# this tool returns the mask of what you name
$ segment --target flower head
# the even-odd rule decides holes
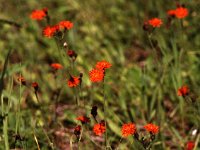
[[[106,130],[105,123],[103,120],[101,123],[95,124],[93,128],[93,131],[96,135],[101,136]]]
[[[167,12],[168,16],[170,16],[174,17],[176,14],[176,10],[168,10]]]
[[[188,9],[183,7],[178,7],[175,11],[175,16],[180,19],[184,18],[188,16]]]
[[[73,27],[73,23],[69,21],[61,21],[60,23],[59,21],[59,26],[62,28],[69,30]]]
[[[75,119],[81,121],[82,124],[86,124],[86,123],[90,122],[90,118],[89,118],[85,116],[80,116]]]
[[[30,16],[31,19],[36,20],[41,20],[45,17],[47,16],[47,8],[45,8],[41,10],[36,10],[32,11],[32,12]]]
[[[26,85],[26,81],[24,77],[23,76],[19,76],[17,80],[21,83],[19,84]]]
[[[57,31],[59,31],[59,26],[57,25],[53,26],[48,26],[43,29],[43,35],[46,37],[50,38],[54,36]]]
[[[96,63],[96,68],[100,70],[104,70],[111,67],[112,65],[108,62],[104,60],[102,61],[100,61]]]
[[[57,63],[52,63],[51,66],[53,69],[58,70],[63,68],[63,66],[61,64]]]
[[[151,26],[155,28],[160,27],[163,23],[161,19],[157,18],[152,18],[154,19],[150,19],[148,22]]]
[[[152,134],[157,134],[159,131],[159,127],[156,125],[150,123],[150,124],[145,125],[144,128],[149,132]]]
[[[71,76],[70,74],[70,79],[67,81],[69,82],[67,82],[69,87],[77,87],[75,86],[79,85],[80,81],[79,77]]]
[[[189,89],[187,85],[185,85],[179,88],[177,93],[179,97],[180,96],[187,96],[189,93]]]
[[[79,125],[74,128],[74,133],[77,137],[77,139],[80,135],[81,131],[81,126]]]
[[[39,86],[37,82],[33,82],[32,85],[32,86],[35,90],[36,92],[38,90]]]
[[[96,69],[92,69],[89,73],[90,80],[93,82],[101,82],[104,78],[104,72],[101,70]]]
[[[75,61],[77,56],[77,53],[76,52],[72,50],[68,50],[67,53],[67,55],[71,58],[72,58],[73,61]]]
[[[192,141],[188,141],[186,147],[186,149],[184,150],[193,150],[194,146],[195,148],[195,143]]]
[[[128,124],[123,124],[123,125],[121,129],[122,135],[124,137],[129,137],[127,136],[132,135],[136,133],[136,127],[134,123],[126,123]]]

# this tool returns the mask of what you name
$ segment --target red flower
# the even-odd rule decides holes
[[[36,10],[32,11],[31,15],[29,16],[34,20],[41,20],[45,17],[47,16],[47,9],[45,8],[41,10]]]
[[[104,72],[101,70],[93,69],[89,72],[90,80],[93,82],[101,82],[103,80],[104,76]]]
[[[70,75],[70,79],[68,81],[68,86],[71,87],[77,87],[75,86],[79,85],[80,81],[79,77],[71,76]]]
[[[77,53],[76,52],[72,50],[68,50],[67,53],[68,56],[74,60],[76,59],[77,55]]]
[[[78,138],[81,132],[81,126],[79,125],[74,128],[74,133],[77,137]]]
[[[59,26],[62,28],[69,30],[73,27],[73,23],[69,21],[61,21],[60,23],[59,21]]]
[[[46,37],[50,38],[54,36],[57,31],[59,31],[59,26],[57,25],[54,26],[50,27],[52,26],[48,26],[43,29],[43,35]]]
[[[187,15],[188,17],[188,9],[183,7],[178,7],[175,11],[175,16],[180,19],[185,18]]]
[[[177,93],[179,97],[180,96],[185,96],[189,94],[189,89],[187,85],[183,86],[179,88]]]
[[[33,82],[32,85],[32,86],[35,90],[36,92],[38,90],[39,86],[37,82]]]
[[[77,118],[75,119],[81,121],[82,125],[83,124],[90,122],[90,118],[89,118],[85,116],[80,116]]]
[[[104,70],[111,67],[112,65],[108,62],[104,60],[103,61],[97,62],[96,67],[96,68],[100,70]]]
[[[95,124],[93,128],[93,132],[97,135],[100,136],[106,131],[105,123],[103,120],[101,123],[97,124]]]
[[[26,81],[24,77],[20,76],[19,75],[18,80],[22,85],[26,85]]]
[[[144,128],[149,132],[152,134],[157,134],[159,131],[159,127],[155,125],[150,123],[150,124],[145,125]]]
[[[194,146],[195,148],[195,143],[192,141],[188,141],[186,147],[186,149],[184,150],[193,150]]]
[[[132,135],[136,133],[136,127],[134,123],[126,123],[128,124],[123,124],[123,125],[121,129],[122,135],[124,137],[129,137],[127,136]]]
[[[58,70],[63,68],[63,66],[61,64],[57,63],[52,63],[51,66],[53,69]]]
[[[168,10],[167,13],[169,16],[175,16],[176,14],[176,10]]]
[[[160,27],[162,24],[163,23],[161,19],[157,18],[152,18],[154,19],[150,19],[148,22],[152,27],[157,28],[155,27]]]

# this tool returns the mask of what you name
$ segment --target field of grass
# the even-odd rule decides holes
[[[0,0],[0,124],[0,150],[18,149],[29,150],[66,150],[70,149],[89,150],[111,149],[126,150],[200,150],[200,24],[200,0],[175,0],[171,1],[163,0],[55,0],[48,1],[44,0]],[[96,69],[102,74],[94,77],[100,81],[95,83],[91,78],[91,70],[95,68],[96,64],[103,60],[112,65],[103,70]],[[54,34],[47,36],[51,32],[44,32],[45,27],[54,25],[67,20],[73,23],[73,28],[56,28]],[[178,8],[187,9],[189,13],[184,17],[178,19],[177,14],[170,16],[167,12]],[[33,10],[43,10],[46,16],[39,21],[30,17]],[[149,20],[153,18],[159,18],[162,23],[153,27]],[[160,129],[158,130],[145,129],[144,126],[151,123]],[[99,129],[100,135],[94,131],[96,125],[100,125],[104,129]],[[128,126],[126,132],[121,128],[131,122],[132,128]],[[52,66],[53,62],[62,66],[56,69]],[[70,82],[75,87],[70,87]],[[78,77],[76,83],[74,77]],[[84,119],[80,121],[81,115]],[[97,116],[95,109],[97,107]],[[127,138],[124,133],[128,134]]]

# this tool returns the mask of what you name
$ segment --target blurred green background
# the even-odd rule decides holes
[[[139,131],[147,122],[152,122],[160,126],[160,132],[152,148],[158,150],[183,149],[188,140],[199,141],[200,135],[199,130],[195,136],[191,134],[194,129],[199,129],[200,123],[200,114],[195,108],[199,102],[200,80],[200,33],[200,8],[200,1],[196,0],[167,1],[127,0],[86,0],[53,0],[49,1],[45,0],[36,1],[32,0],[0,0],[0,69],[2,74],[4,61],[9,50],[12,50],[4,80],[5,87],[2,96],[4,103],[4,111],[1,107],[2,117],[4,112],[8,113],[8,133],[10,148],[16,147],[26,149],[38,149],[33,134],[37,137],[41,149],[50,149],[52,141],[54,149],[69,149],[70,145],[77,148],[73,133],[73,129],[77,123],[75,117],[85,114],[89,116],[91,107],[95,104],[99,109],[99,120],[103,119],[103,100],[101,84],[92,84],[89,80],[88,73],[95,65],[96,61],[106,60],[113,65],[106,74],[105,83],[105,92],[108,103],[107,115],[108,123],[108,140],[111,147],[116,148],[121,136],[120,128],[123,123],[135,122]],[[83,74],[83,86],[80,100],[85,102],[85,108],[77,108],[74,96],[75,90],[69,88],[65,80],[69,78],[66,70],[70,70],[70,60],[65,56],[61,58],[56,44],[54,40],[42,36],[42,30],[46,25],[45,21],[33,21],[29,16],[33,9],[48,8],[48,13],[51,18],[51,25],[57,24],[60,20],[71,20],[74,24],[73,30],[68,31],[63,42],[67,42],[69,49],[75,50],[78,55],[75,65],[75,75]],[[143,23],[154,16],[163,19],[163,26],[153,32],[151,39],[158,55],[158,63],[155,62],[154,51],[150,44],[147,33],[143,29]],[[81,143],[83,149],[97,149],[103,139],[93,135],[91,126],[95,123],[92,119],[91,124],[86,127],[84,136]],[[167,29],[167,10],[176,8],[178,2],[185,5],[189,12],[189,16],[182,20],[174,19],[173,24]],[[29,85],[36,80],[39,84],[39,97],[41,103],[37,102],[32,87],[19,86],[17,78],[22,73]],[[177,97],[177,89],[184,84],[189,86],[195,103],[188,103],[181,97]],[[15,143],[16,121],[16,114],[19,100],[21,100],[20,127],[18,133],[26,139]],[[128,138],[119,145],[119,149],[137,149],[138,144]],[[57,79],[52,72],[50,66],[52,62],[64,63],[65,69],[57,72]],[[1,122],[0,149],[4,149],[3,123]],[[56,111],[57,117],[54,121],[54,109],[56,98],[59,102]],[[6,23],[7,21],[15,22],[18,26]],[[66,51],[62,50],[61,54],[64,55]]]

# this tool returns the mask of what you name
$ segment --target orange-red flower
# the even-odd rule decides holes
[[[101,82],[104,78],[104,72],[101,70],[96,69],[92,69],[89,73],[90,80],[93,82]]]
[[[57,25],[53,26],[48,26],[43,29],[43,35],[46,37],[50,38],[54,36],[57,31],[59,31],[59,26]]]
[[[93,132],[97,135],[100,136],[106,131],[105,123],[103,120],[101,123],[97,124],[95,124],[93,128]]]
[[[112,65],[108,62],[104,60],[102,61],[100,61],[96,63],[96,68],[100,70],[104,70],[111,67]]]
[[[32,85],[32,86],[35,90],[36,92],[38,90],[39,86],[37,82],[33,82]]]
[[[30,14],[30,18],[32,18],[34,20],[41,20],[45,17],[47,16],[47,8],[45,8],[41,10],[36,10],[32,11],[31,16]]]
[[[73,27],[73,23],[69,21],[61,21],[60,23],[59,21],[59,26],[62,28],[69,30]]]
[[[51,66],[53,69],[58,70],[63,68],[63,66],[61,64],[57,63],[52,63]]]
[[[152,27],[156,28],[161,26],[163,22],[162,21],[161,19],[157,18],[152,18],[154,19],[150,19],[148,22]]]
[[[159,127],[156,125],[150,123],[150,124],[145,125],[144,128],[149,132],[152,134],[157,134],[159,131]]]
[[[186,147],[186,149],[184,150],[193,150],[195,146],[195,143],[192,141],[188,141]]]
[[[85,116],[80,116],[75,119],[81,121],[82,125],[83,124],[90,122],[90,118],[89,118]]]
[[[128,124],[123,124],[123,125],[121,129],[122,135],[124,137],[129,137],[127,136],[132,135],[136,133],[136,127],[134,123],[126,123]]]
[[[167,13],[169,16],[175,16],[176,14],[176,10],[168,10]]]
[[[77,137],[78,138],[81,132],[81,126],[79,125],[74,128],[74,133]]]
[[[19,75],[18,80],[22,85],[26,85],[26,81],[24,77],[20,76]]]
[[[179,97],[180,96],[185,96],[189,94],[189,89],[187,85],[185,85],[179,88],[177,93]]]
[[[70,75],[70,79],[68,81],[68,86],[71,87],[77,87],[75,86],[79,85],[80,81],[79,77],[71,76]]]
[[[183,7],[178,7],[175,11],[175,16],[180,19],[184,18],[188,16],[188,9]]]

